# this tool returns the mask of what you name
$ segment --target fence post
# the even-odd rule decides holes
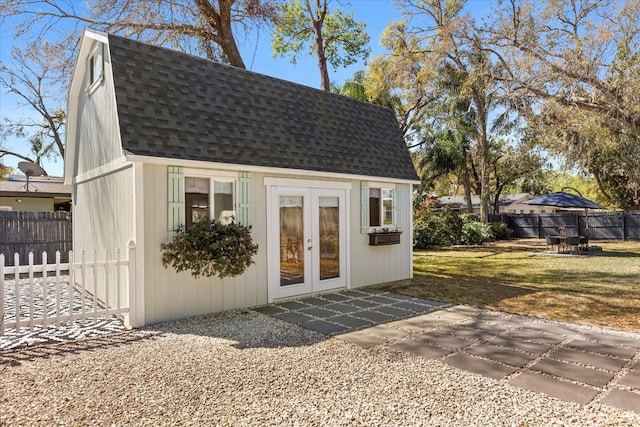
[[[576,234],[580,235],[580,213],[576,213]]]
[[[627,216],[627,212],[623,212],[622,224],[623,230],[623,239],[624,241],[628,240],[628,229]]]
[[[137,306],[136,289],[136,283],[135,279],[136,275],[136,245],[134,241],[130,240],[127,245],[128,249],[128,282],[129,304],[129,310],[128,321],[126,325],[129,329],[137,326],[138,322],[136,310]]]
[[[537,214],[537,232],[538,238],[542,238],[542,220],[540,214]]]

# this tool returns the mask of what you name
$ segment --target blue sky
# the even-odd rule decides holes
[[[317,88],[320,86],[320,78],[315,57],[308,57],[300,56],[295,65],[291,64],[289,58],[273,58],[271,46],[271,34],[266,29],[258,34],[254,33],[245,35],[236,34],[237,41],[247,68],[253,71]],[[380,45],[380,38],[386,26],[394,20],[401,18],[401,14],[391,0],[350,0],[351,7],[354,12],[356,20],[367,24],[367,31],[370,36],[371,58],[384,53],[384,49]],[[9,117],[24,117],[30,114],[29,109],[19,107],[17,98],[7,94],[5,89],[0,94],[0,118]],[[6,62],[10,57],[11,47],[15,44],[10,26],[5,25],[0,28],[0,60]],[[365,68],[365,64],[361,61],[349,67],[336,70],[329,69],[331,81],[342,83],[357,71]],[[55,162],[45,160],[43,165],[50,175],[62,176],[63,166],[63,161],[59,159]],[[474,13],[481,15],[489,9],[491,2],[487,0],[471,0],[469,5]],[[19,148],[27,143],[13,139],[2,143],[12,150],[23,151]],[[3,160],[4,164],[16,168],[18,159],[6,156]]]

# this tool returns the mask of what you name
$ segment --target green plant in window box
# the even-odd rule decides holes
[[[190,227],[181,226],[177,229],[173,241],[161,245],[163,267],[171,266],[178,272],[189,270],[195,278],[205,276],[209,277],[215,275],[221,278],[239,276],[255,261],[253,259],[258,249],[258,245],[253,243],[250,232],[252,227],[238,224],[234,222],[223,224],[216,220],[211,220],[204,218],[195,223]]]
[[[399,228],[395,227],[384,227],[382,228],[374,228],[370,234],[391,234],[400,233],[401,235],[402,231]]]

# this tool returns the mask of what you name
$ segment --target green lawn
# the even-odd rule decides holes
[[[414,278],[409,285],[385,285],[380,288],[404,294],[444,301],[481,306],[501,311],[559,320],[605,326],[625,330],[640,331],[640,242],[590,242],[603,248],[600,254],[576,256],[540,254],[547,248],[543,239],[520,239],[493,243],[482,246],[437,248],[415,251],[414,256]]]

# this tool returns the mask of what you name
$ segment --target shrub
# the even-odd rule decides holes
[[[453,211],[447,209],[439,212],[434,212],[426,210],[419,212],[414,223],[414,245],[419,248],[437,245],[450,245],[459,244],[462,232],[462,219]]]
[[[463,223],[462,230],[462,234],[460,243],[466,245],[478,245],[493,240],[493,235],[492,235],[490,226],[473,220],[468,220]]]
[[[221,278],[239,276],[254,262],[253,258],[259,247],[253,243],[250,232],[251,228],[235,223],[223,224],[215,220],[204,218],[188,228],[181,226],[176,230],[176,234],[172,242],[161,245],[163,266],[166,268],[170,265],[178,272],[189,270],[194,277],[216,275]]]
[[[461,245],[472,245],[481,244],[498,239],[506,239],[510,237],[512,231],[503,223],[482,224],[478,220],[476,214],[458,214],[454,211],[447,209],[435,212],[428,209],[424,209],[416,212],[414,220],[414,246],[421,249],[430,246]]]
[[[490,223],[491,229],[495,240],[506,240],[510,238],[513,232],[510,228],[508,228],[507,224],[503,222],[496,222]]]

